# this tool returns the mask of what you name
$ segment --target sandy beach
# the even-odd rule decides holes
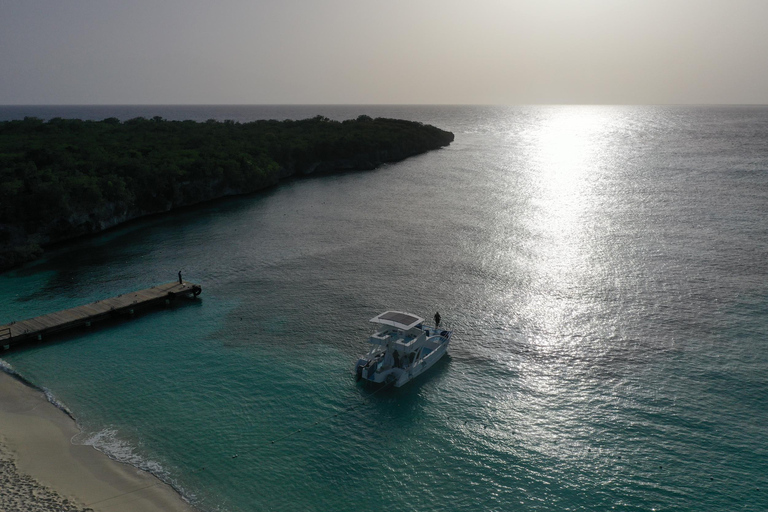
[[[90,446],[72,444],[71,439],[80,432],[74,421],[66,414],[50,403],[41,392],[0,371],[0,510],[7,512],[91,511],[128,512],[196,511],[171,488],[152,475],[131,466],[117,462]]]

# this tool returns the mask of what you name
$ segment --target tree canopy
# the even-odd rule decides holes
[[[55,118],[45,122],[37,118],[0,122],[0,251],[27,241],[19,238],[28,238],[41,245],[80,234],[97,231],[114,224],[108,218],[129,219],[227,195],[252,192],[275,184],[283,177],[316,169],[370,168],[383,161],[392,161],[449,144],[454,134],[421,123],[361,115],[356,120],[336,121],[320,116],[303,120],[238,122],[209,120],[204,122],[138,118],[123,121],[113,118],[96,121]]]

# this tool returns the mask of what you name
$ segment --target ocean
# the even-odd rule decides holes
[[[178,271],[204,289],[198,301],[1,355],[6,363],[72,413],[83,431],[75,442],[93,445],[115,458],[148,470],[170,483],[202,511],[421,511],[768,510],[768,107],[599,106],[70,106],[66,107],[0,107],[0,119],[74,117],[89,119],[147,117],[205,120],[299,119],[319,115],[342,120],[363,114],[417,120],[455,132],[451,146],[372,170],[296,179],[257,194],[226,199],[139,221],[49,250],[43,260],[0,275],[0,325],[176,279]],[[366,351],[371,318],[390,308],[431,318],[437,310],[454,333],[448,355],[425,375],[402,388],[377,391],[357,384],[351,372],[357,357]]]

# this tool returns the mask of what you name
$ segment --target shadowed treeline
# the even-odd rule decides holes
[[[274,185],[282,178],[295,175],[342,170],[372,169],[384,162],[394,161],[450,144],[453,134],[422,123],[364,116],[341,122],[318,116],[310,119],[291,121],[264,120],[245,123],[209,121],[203,122],[137,118],[122,122],[115,118],[95,121],[55,118],[45,122],[35,118],[0,123],[0,270],[34,259],[47,244],[106,229],[131,219],[229,195],[249,193]]]

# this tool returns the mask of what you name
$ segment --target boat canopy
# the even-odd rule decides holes
[[[392,326],[404,330],[408,330],[425,321],[424,319],[408,313],[393,311],[388,311],[377,316],[371,319],[370,322],[380,324]]]

